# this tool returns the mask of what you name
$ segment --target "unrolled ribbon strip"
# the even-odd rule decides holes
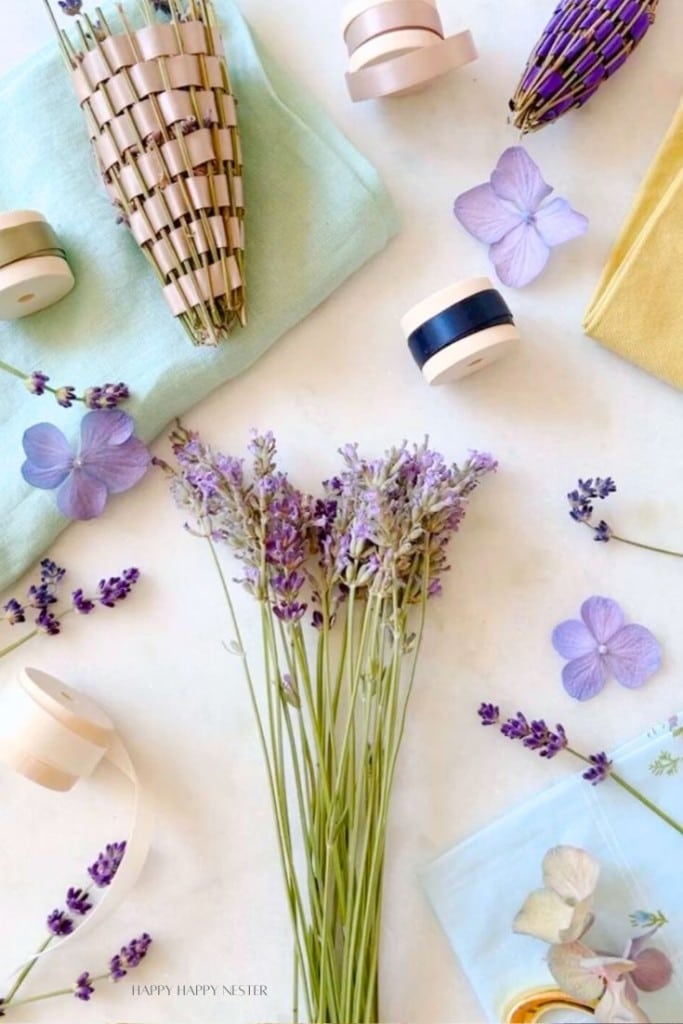
[[[89,777],[101,763],[109,763],[129,781],[134,791],[134,809],[133,820],[123,859],[113,881],[91,914],[67,937],[51,944],[40,956],[53,951],[72,939],[83,935],[118,907],[136,882],[147,856],[151,839],[153,816],[150,798],[141,784],[129,754],[110,719],[96,703],[53,677],[39,670],[25,667],[15,679],[0,691],[0,761],[39,785],[55,791],[68,791],[79,779]]]
[[[0,212],[0,320],[15,320],[39,311],[57,302],[73,289],[75,282],[63,248],[55,232],[40,213],[33,211]]]
[[[351,0],[343,10],[342,27],[349,57],[349,68],[345,78],[352,100],[359,101],[391,95],[398,95],[418,89],[442,74],[475,60],[477,53],[471,33],[466,30],[445,39],[435,0]]]
[[[511,311],[503,298],[487,277],[462,280],[436,293],[413,307],[402,319],[401,325],[412,355],[428,383],[439,384],[462,378],[507,355],[517,344],[519,336]]]

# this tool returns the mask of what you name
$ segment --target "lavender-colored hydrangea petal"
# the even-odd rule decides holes
[[[86,413],[81,422],[81,452],[95,452],[103,449],[107,450],[113,445],[121,445],[133,435],[135,424],[133,418],[123,410],[113,410],[97,410]]]
[[[528,284],[538,276],[545,267],[549,257],[550,250],[532,224],[523,223],[510,232],[499,242],[492,245],[489,250],[489,255],[502,283],[511,287],[520,288]]]
[[[545,182],[537,165],[522,146],[509,147],[501,156],[490,180],[494,191],[499,198],[510,201],[524,214],[535,212],[541,203],[552,191],[552,187]]]
[[[604,664],[600,656],[595,652],[572,660],[565,665],[562,672],[562,681],[565,689],[569,695],[581,702],[590,699],[598,694],[604,686],[607,676]]]
[[[662,951],[653,947],[648,947],[643,949],[635,955],[629,952],[629,958],[635,961],[636,967],[631,976],[633,982],[637,988],[647,992],[657,991],[667,986],[671,980],[673,972],[672,963],[668,956]]]
[[[559,624],[553,631],[551,638],[554,649],[563,657],[567,659],[574,659],[596,651],[596,641],[587,627],[581,620],[568,620]]]
[[[624,624],[624,615],[619,605],[613,600],[598,596],[592,596],[581,605],[581,617],[599,645],[606,644]]]
[[[102,482],[110,493],[120,493],[134,486],[144,475],[150,465],[150,455],[144,443],[137,438],[131,437],[123,443],[93,451],[82,450],[83,465],[89,473]]]
[[[609,670],[621,684],[629,688],[636,688],[644,684],[661,666],[662,654],[660,644],[650,631],[644,627],[636,624],[627,624],[610,639],[605,660]]]
[[[469,190],[459,196],[454,202],[454,213],[457,219],[469,233],[483,243],[492,244],[501,240],[505,235],[519,224],[522,215],[507,204],[500,200],[489,183],[485,183]]]
[[[535,222],[536,228],[544,242],[550,247],[556,246],[580,236],[587,231],[589,223],[585,216],[575,211],[565,199],[559,198],[554,198],[540,207],[537,212]]]
[[[69,473],[73,456],[71,449],[63,433],[54,425],[47,423],[39,423],[27,429],[23,436],[23,447],[27,458],[21,469],[22,475],[28,483],[39,488],[51,489],[60,485]]]
[[[57,504],[61,513],[68,518],[80,520],[86,520],[94,518],[101,514],[105,506],[107,495],[107,488],[105,484],[83,469],[75,469],[62,485],[57,495]]]

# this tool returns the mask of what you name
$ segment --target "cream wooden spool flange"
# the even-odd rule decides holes
[[[41,214],[35,211],[0,212],[0,320],[15,320],[39,311],[57,302],[73,289],[75,281],[60,242],[53,230]]]
[[[486,276],[464,280],[441,290],[414,306],[401,320],[401,326],[413,357],[429,384],[442,384],[465,377],[504,357],[516,347],[519,337],[511,312],[501,296]]]

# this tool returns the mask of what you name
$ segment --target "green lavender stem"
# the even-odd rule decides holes
[[[3,999],[3,1006],[10,1004],[19,989],[26,979],[30,972],[38,961],[38,955],[42,953],[50,944],[54,938],[50,934],[39,947],[36,951],[36,955],[25,965],[18,975],[13,985],[7,994]]]
[[[11,1003],[12,1008],[30,1004],[65,995],[74,995],[74,986],[40,994],[15,1001]],[[97,982],[109,978],[109,974],[102,974],[89,979],[91,983]],[[2,1004],[4,1009],[9,1008],[6,1004]]]
[[[641,542],[630,540],[619,535],[612,533],[611,539],[619,541],[628,545],[643,549],[676,557],[683,557],[683,552],[679,552]]]
[[[645,796],[642,792],[628,782],[620,775],[611,769],[608,776],[617,784],[637,800],[644,806],[680,834],[683,835],[683,826],[675,819],[669,815]],[[592,763],[589,758],[570,747],[566,747],[567,751],[590,767]]]

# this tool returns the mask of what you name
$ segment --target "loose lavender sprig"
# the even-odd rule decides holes
[[[606,543],[612,539],[628,545],[677,557],[683,557],[683,553],[632,540],[617,534],[607,522],[601,519],[596,524],[593,520],[594,508],[594,501],[606,499],[617,490],[614,480],[610,477],[603,478],[597,477],[585,479],[579,479],[576,488],[568,493],[567,497],[570,507],[569,515],[574,521],[586,526],[593,532],[595,542]]]
[[[147,954],[153,940],[149,933],[145,932],[133,939],[111,958],[108,972],[93,976],[87,971],[82,972],[71,986],[18,1000],[0,999],[0,1016],[6,1016],[9,1009],[65,995],[69,995],[83,1001],[89,1001],[95,992],[95,983],[104,980],[117,982],[127,975],[129,971],[138,967]]]
[[[94,906],[89,894],[93,886],[100,888],[108,887],[113,881],[125,855],[127,841],[119,841],[107,845],[87,871],[91,882],[85,887],[69,887],[66,892],[64,908],[56,908],[48,914],[45,922],[48,935],[41,943],[33,956],[21,970],[9,992],[0,1002],[3,1007],[14,1005],[14,997],[43,953],[55,938],[69,936],[75,929],[78,923],[68,912],[77,917],[84,917]],[[88,987],[87,980],[80,985],[81,979],[89,977],[87,973],[79,978],[75,993],[80,1000],[90,998],[85,993]],[[53,575],[63,571],[50,562],[54,569]],[[0,1010],[0,1017],[5,1014]],[[36,998],[48,998],[44,996]]]
[[[74,386],[67,385],[54,388],[49,383],[51,378],[38,369],[28,373],[0,359],[0,370],[21,380],[30,394],[40,397],[47,393],[52,394],[59,405],[64,408],[71,408],[75,402],[83,403],[86,408],[94,410],[116,408],[130,398],[130,391],[127,385],[121,382],[88,387],[79,395]]]
[[[570,746],[566,731],[561,724],[557,724],[554,730],[550,729],[544,720],[530,720],[519,710],[516,715],[501,722],[499,706],[485,701],[479,706],[478,713],[482,725],[489,726],[496,725],[504,736],[512,740],[521,740],[525,747],[536,752],[543,758],[551,759],[562,751],[567,751],[589,767],[581,774],[583,779],[595,786],[609,778],[683,836],[683,826],[655,804],[614,770],[613,763],[604,751],[586,756]]]
[[[39,580],[29,586],[26,597],[20,600],[16,597],[11,598],[0,608],[0,623],[3,619],[10,627],[25,623],[29,615],[33,616],[33,629],[0,651],[0,657],[14,650],[42,631],[51,637],[61,633],[61,621],[64,616],[73,612],[88,614],[98,606],[112,608],[127,597],[141,576],[139,570],[133,567],[123,570],[122,575],[100,580],[95,593],[87,596],[81,587],[72,591],[70,606],[55,608],[59,599],[59,588],[67,572],[48,557],[40,562]]]

